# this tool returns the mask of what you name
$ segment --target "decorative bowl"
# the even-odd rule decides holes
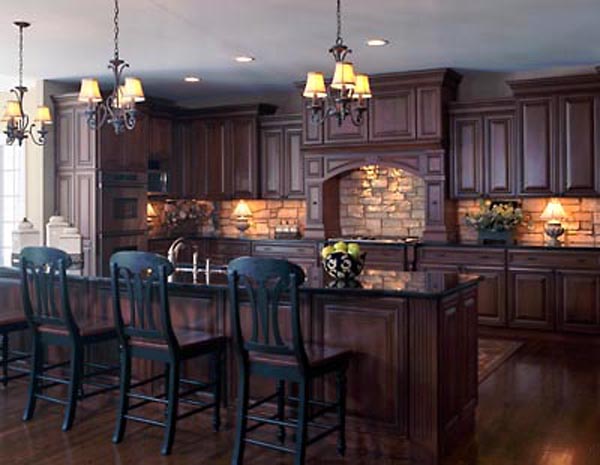
[[[363,271],[366,256],[365,252],[356,258],[345,252],[337,251],[330,254],[322,261],[325,272],[337,281],[349,281],[354,279]]]

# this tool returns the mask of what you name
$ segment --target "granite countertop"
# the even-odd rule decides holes
[[[530,249],[561,252],[562,251],[584,251],[588,250],[592,251],[596,251],[600,250],[600,245],[596,245],[593,243],[585,243],[568,245],[557,247],[548,246],[539,244],[524,244],[502,245],[493,245],[473,243],[449,242],[428,242],[419,244],[419,246],[432,246],[445,247],[468,248],[479,248],[502,249]]]
[[[320,270],[317,276],[312,276],[300,288],[301,293],[320,294],[350,294],[362,297],[433,298],[439,298],[475,285],[481,280],[480,276],[453,272],[402,272],[366,267],[359,277],[357,281],[346,287],[340,285]],[[188,292],[201,291],[218,291],[225,292],[227,288],[227,276],[223,273],[211,273],[207,284],[204,273],[199,273],[196,284],[194,283],[192,274],[187,272],[178,272],[173,275],[171,286]],[[104,277],[81,277],[73,276],[69,278],[75,281],[88,280],[110,287],[110,278]],[[0,267],[0,278],[19,278],[19,272],[16,268]]]

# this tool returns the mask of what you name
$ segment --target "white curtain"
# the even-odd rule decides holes
[[[10,260],[12,241],[12,232],[25,215],[25,195],[26,191],[25,160],[25,152],[24,147],[20,147],[16,144],[9,146],[5,145],[5,139],[4,134],[0,134],[0,265],[8,265]]]

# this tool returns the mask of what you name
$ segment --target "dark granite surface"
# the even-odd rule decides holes
[[[401,297],[438,298],[477,284],[480,279],[477,275],[460,274],[452,272],[401,272],[367,267],[356,281],[348,283],[337,283],[320,271],[303,285],[301,289],[301,293],[332,294],[350,294],[363,297]],[[178,272],[173,275],[172,288],[188,292],[199,291],[225,291],[227,287],[227,277],[223,272],[211,273],[207,282],[205,273],[198,273],[195,283],[191,272]],[[14,268],[0,268],[0,279],[7,277],[18,278],[18,271]],[[74,280],[88,279],[101,284],[109,285],[109,279],[102,277],[93,277],[87,278],[73,277]]]

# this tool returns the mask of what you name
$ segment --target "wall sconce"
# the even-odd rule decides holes
[[[566,212],[558,199],[553,198],[547,205],[540,217],[543,220],[547,221],[544,230],[549,239],[546,244],[548,246],[555,247],[559,247],[562,245],[558,238],[566,232],[560,221],[567,218]]]
[[[234,210],[233,215],[236,220],[235,224],[236,228],[240,231],[240,237],[243,237],[245,231],[251,226],[249,221],[252,216],[252,212],[248,205],[244,200],[240,200]]]
[[[158,215],[154,207],[151,202],[147,202],[147,221],[149,228],[152,224],[154,219],[158,217]]]

